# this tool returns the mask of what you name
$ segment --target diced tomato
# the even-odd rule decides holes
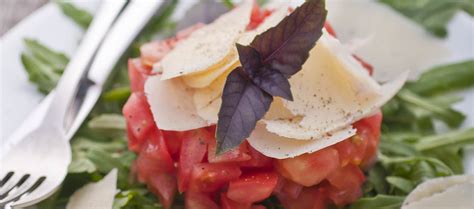
[[[252,205],[250,209],[266,209],[266,207],[262,205],[253,205],[253,207]]]
[[[182,140],[182,132],[170,131],[168,131],[162,130],[163,135],[168,149],[170,154],[173,156],[177,156],[179,153],[181,148]]]
[[[365,130],[366,129],[370,129],[367,131],[369,132],[376,138],[380,137],[380,133],[381,125],[383,117],[381,111],[380,111],[375,114],[369,117],[367,117],[358,121],[353,125],[360,128],[360,129],[364,129],[364,127],[359,127],[362,126],[366,126]]]
[[[333,28],[330,24],[330,23],[326,21],[324,25],[324,27],[331,36],[336,37],[336,34],[334,29]]]
[[[247,30],[252,30],[258,27],[265,19],[267,17],[273,12],[271,10],[265,9],[262,10],[256,2],[255,2],[250,19],[250,21],[247,27]]]
[[[300,194],[303,188],[303,186],[290,180],[288,180],[283,177],[281,177],[280,180],[281,188],[278,193],[288,196],[289,198],[296,199]]]
[[[284,195],[277,195],[278,198],[285,209],[326,209],[328,202],[327,198],[323,190],[316,187],[305,187],[301,192],[299,196],[295,199],[289,198],[288,196]]]
[[[162,135],[159,130],[155,130],[150,136],[148,140],[140,153],[139,157],[146,159],[149,164],[143,166],[151,166],[158,171],[163,172],[172,172],[175,170],[173,160],[170,155],[167,148],[166,149],[166,144]]]
[[[148,136],[152,131],[157,129],[152,116],[149,105],[144,94],[144,93],[135,92],[131,95],[126,103],[123,108],[123,113],[127,122],[127,124],[129,135],[134,136],[129,139],[129,149],[133,151],[139,151]]]
[[[216,125],[214,125],[204,128],[209,131],[210,134],[211,132],[211,135],[215,136],[216,131],[217,127]]]
[[[355,165],[359,165],[362,161],[364,158],[366,150],[368,143],[368,139],[359,135],[360,134],[356,134],[348,139],[338,143],[334,146],[338,151],[341,163],[341,166],[345,166],[350,163],[354,164]]]
[[[162,204],[164,208],[164,209],[168,209],[171,208],[177,189],[176,180],[176,178],[174,174],[172,174],[160,172],[161,173],[156,173],[150,176],[148,186],[149,184],[150,189],[153,193],[159,197],[161,205]]]
[[[185,195],[185,208],[188,209],[219,209],[219,206],[207,195],[202,193],[196,192],[186,192]]]
[[[140,58],[142,63],[147,66],[151,67],[155,63],[161,60],[166,54],[173,49],[167,41],[160,40],[158,41],[154,41],[147,43],[143,44],[140,48]]]
[[[188,131],[181,133],[182,142],[179,160],[179,168],[178,187],[180,192],[183,192],[187,190],[194,164],[195,165],[202,162],[205,156],[206,152],[207,146],[212,137],[205,129],[198,129],[194,130]]]
[[[237,202],[244,203],[252,203],[261,201],[269,197],[276,186],[278,181],[278,175],[273,172],[256,172],[254,173],[247,174],[238,179],[231,181],[228,188],[227,197]]]
[[[337,169],[340,166],[338,152],[333,148],[329,147],[309,154],[304,154],[293,158],[289,158],[281,160],[277,160],[276,167],[280,174],[289,179],[297,183],[307,187],[312,186],[317,184],[323,180],[331,173]]]
[[[231,180],[238,179],[241,174],[241,171],[238,165],[233,164],[215,163],[202,163],[194,166],[191,175],[189,191],[212,192],[217,190]]]
[[[135,58],[137,59],[129,59],[128,62],[128,73],[130,81],[130,87],[132,92],[143,92],[144,90],[144,84],[151,70],[151,68],[144,66],[140,60],[141,59]]]
[[[220,197],[221,199],[221,209],[250,209],[251,203],[240,203],[232,200],[227,197],[225,193],[221,193]]]
[[[350,164],[342,168],[341,168],[329,175],[327,179],[330,184],[328,191],[329,198],[333,201],[336,205],[341,206],[348,204],[357,200],[362,194],[361,186],[365,180],[365,176],[364,175],[358,166]]]
[[[248,148],[247,143],[243,143],[238,147],[216,156],[216,139],[214,138],[210,140],[208,147],[208,161],[213,163],[222,162],[239,162],[246,161],[251,159],[251,157],[248,153]]]
[[[367,167],[374,163],[376,159],[377,149],[380,139],[380,132],[382,120],[382,113],[378,111],[378,113],[370,117],[365,118],[355,123],[354,126],[357,130],[357,135],[367,140],[367,145],[364,156],[362,162],[362,167]]]
[[[338,152],[341,166],[345,166],[351,162],[353,158],[353,154],[356,152],[356,148],[355,147],[352,143],[350,138],[348,139],[346,139],[334,145],[334,147]]]
[[[250,156],[250,160],[244,161],[239,164],[243,167],[260,168],[271,168],[273,165],[273,159],[266,156],[262,154],[256,150],[246,142],[243,142],[247,144],[248,148],[248,152]]]
[[[331,187],[328,187],[328,191],[327,195],[334,203],[335,204],[339,206],[343,206],[356,201],[356,200],[362,196],[362,190],[359,186],[359,188],[353,188],[339,189],[333,186],[329,186]]]
[[[336,171],[330,174],[327,178],[328,182],[333,186],[339,189],[350,188],[360,188],[360,187],[363,183],[365,181],[365,177],[363,173],[359,167],[355,165],[350,164],[346,166],[341,168],[340,168]]]
[[[373,75],[373,66],[366,62],[361,58],[356,55],[353,55],[354,58],[358,61],[359,61],[362,66],[368,71],[369,75]]]

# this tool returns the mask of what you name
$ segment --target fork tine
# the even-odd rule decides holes
[[[31,192],[33,192],[43,183],[46,178],[47,177],[41,177],[39,178],[32,178],[31,177],[33,185],[29,186],[27,190],[22,192],[14,198],[9,201],[8,204],[12,205],[12,207],[15,207],[21,204],[25,203],[32,200],[27,200],[29,199],[28,196]]]
[[[28,177],[27,175],[22,175],[15,173],[13,173],[11,177],[6,181],[2,187],[0,187],[0,200],[3,200],[8,194],[11,190],[13,190],[16,186],[20,186]]]
[[[0,176],[4,176],[0,182],[0,188],[2,188],[9,180],[12,176],[13,174],[13,172],[7,172],[6,174],[2,175],[0,175]]]
[[[9,191],[0,201],[0,205],[5,205],[5,204],[14,200],[17,198],[18,198],[26,192],[34,185],[37,180],[38,179],[28,174],[26,175],[24,175],[18,184]]]

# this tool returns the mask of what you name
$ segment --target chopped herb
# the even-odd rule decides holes
[[[222,105],[218,115],[219,119],[217,126],[217,152],[222,153],[239,145],[244,139],[248,137],[255,127],[257,121],[261,119],[268,110],[272,101],[272,96],[279,96],[292,101],[292,97],[288,79],[300,70],[302,66],[309,56],[309,52],[321,35],[327,13],[324,0],[310,0],[294,10],[291,14],[283,19],[278,25],[255,37],[250,46],[237,45],[239,56],[242,66],[235,69],[227,78],[222,97]]]

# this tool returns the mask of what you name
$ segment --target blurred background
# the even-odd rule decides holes
[[[35,10],[48,2],[48,0],[0,0],[0,37],[23,18],[30,14]]]

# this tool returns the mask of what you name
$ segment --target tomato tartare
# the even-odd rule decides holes
[[[363,170],[369,167],[375,159],[380,135],[380,128],[382,116],[380,112],[360,120],[352,125],[358,130],[355,135],[329,147],[292,158],[278,159],[267,157],[245,142],[237,148],[220,155],[216,155],[215,125],[188,131],[170,131],[162,130],[155,124],[150,107],[144,92],[144,84],[148,76],[153,75],[152,64],[158,62],[181,40],[185,39],[196,29],[202,27],[202,23],[180,32],[173,38],[148,43],[142,46],[140,58],[130,59],[128,63],[132,94],[122,110],[127,120],[129,149],[137,153],[138,157],[134,164],[134,172],[140,182],[145,183],[154,194],[158,196],[164,208],[170,208],[177,193],[184,195],[186,209],[263,209],[261,202],[272,196],[277,198],[285,209],[323,209],[331,205],[341,207],[357,200],[362,194],[361,187],[365,179]],[[256,27],[272,12],[254,7],[248,31]],[[335,36],[334,30],[326,23],[325,28],[331,35]],[[371,66],[357,58],[371,74]]]

